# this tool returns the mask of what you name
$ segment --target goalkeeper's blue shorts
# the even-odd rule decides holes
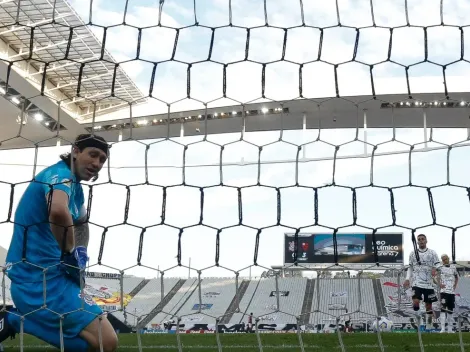
[[[18,284],[11,282],[11,296],[19,315],[8,314],[8,322],[20,333],[21,315],[25,315],[23,328],[24,333],[32,335],[60,349],[60,314],[63,314],[62,326],[64,349],[68,351],[86,352],[89,347],[87,342],[79,336],[80,332],[103,312],[90,296],[84,294],[84,299],[81,298],[80,287],[65,275],[46,280],[46,307],[42,308],[44,304],[44,291],[42,282]]]

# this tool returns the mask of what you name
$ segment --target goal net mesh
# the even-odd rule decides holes
[[[438,345],[465,351],[470,292],[465,270],[469,233],[470,189],[468,159],[469,122],[468,66],[468,5],[458,1],[297,1],[161,1],[156,2],[114,1],[110,4],[94,1],[0,0],[0,91],[3,113],[0,134],[0,244],[8,250],[14,227],[27,229],[31,224],[19,224],[14,214],[21,196],[38,173],[58,161],[61,154],[67,153],[78,134],[89,133],[104,137],[111,144],[110,155],[96,182],[82,182],[90,236],[82,296],[100,306],[116,329],[122,349],[224,350],[234,348],[257,351],[356,348],[365,341],[350,339],[348,330],[372,332],[369,347],[383,351],[399,342],[386,335],[392,323],[396,330],[417,332],[407,343],[417,350],[433,351]],[[418,256],[418,234],[427,234],[428,246],[440,255],[447,254],[460,273],[453,318],[444,323],[458,333],[439,341],[428,339],[421,328],[422,318],[411,309],[411,292],[403,286],[409,257]],[[33,313],[22,312],[20,338],[3,343],[16,349],[47,346],[23,330]],[[2,296],[4,308],[13,303],[7,271],[19,262],[3,266]],[[57,315],[58,348],[64,348],[64,320],[69,312],[49,312]],[[432,330],[440,330],[441,294],[437,288]],[[22,262],[34,266],[26,237]],[[273,331],[292,332],[285,340],[271,339]],[[187,332],[214,333],[206,338],[191,339]],[[335,333],[313,340],[309,333]],[[249,332],[238,339],[226,332]]]

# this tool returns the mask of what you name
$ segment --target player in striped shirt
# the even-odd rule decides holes
[[[433,315],[432,304],[437,301],[437,296],[434,287],[433,279],[436,274],[436,268],[440,266],[440,261],[438,255],[434,250],[427,248],[427,238],[423,233],[417,236],[418,246],[419,264],[414,251],[410,253],[409,260],[409,266],[406,278],[403,285],[406,290],[411,284],[412,289],[413,311],[418,312],[420,308],[420,302],[424,300],[426,311],[426,330],[432,329],[432,321]]]
[[[439,275],[438,285],[440,286],[441,302],[441,313],[440,317],[441,329],[441,333],[445,333],[445,323],[448,322],[447,330],[448,334],[453,332],[453,312],[455,308],[455,290],[457,286],[459,278],[457,270],[455,265],[450,263],[449,257],[446,253],[441,256],[442,263],[442,267],[440,267],[438,277]]]

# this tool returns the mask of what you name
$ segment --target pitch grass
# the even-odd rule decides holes
[[[458,334],[422,333],[423,348],[427,352],[458,352],[462,351]],[[421,352],[417,333],[389,333],[381,335],[386,352]],[[297,334],[259,334],[263,347],[263,352],[276,351],[301,351]],[[257,336],[253,334],[219,334],[223,352],[237,351],[242,352],[259,351]],[[301,334],[305,351],[324,352],[341,351],[337,334]],[[364,352],[380,351],[377,341],[377,335],[372,333],[358,333],[356,334],[342,334],[345,351]],[[216,334],[179,334],[183,351],[218,351]],[[142,351],[178,351],[177,336],[173,334],[147,334],[141,335]],[[24,351],[59,351],[31,336],[24,335]],[[120,346],[118,351],[139,351],[136,334],[119,334],[119,340]],[[19,336],[14,340],[4,341],[5,351],[20,351],[19,344]],[[466,351],[470,349],[470,333],[463,333],[462,336]]]

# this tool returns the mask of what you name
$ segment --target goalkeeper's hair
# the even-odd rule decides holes
[[[81,142],[85,141],[89,139],[93,139],[106,145],[107,154],[109,155],[109,151],[108,146],[104,138],[101,137],[96,135],[88,134],[81,134],[76,137],[74,144],[73,145],[73,146],[78,148],[81,152],[82,151],[86,148],[86,146],[79,142]],[[69,152],[60,155],[60,159],[66,163],[69,168],[71,168],[72,156],[73,155]],[[92,178],[92,182],[94,182],[98,179],[99,175],[98,173],[97,175]],[[75,162],[75,157],[74,160]]]

